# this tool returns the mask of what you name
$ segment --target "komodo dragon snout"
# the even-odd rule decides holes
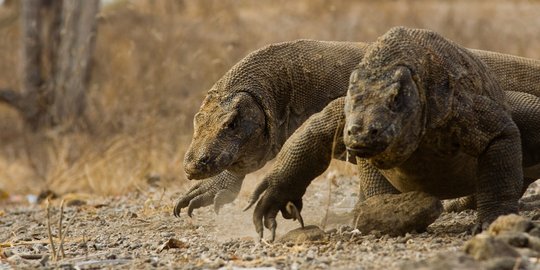
[[[376,72],[360,66],[351,74],[350,83],[345,104],[346,122],[344,130],[344,141],[350,154],[354,156],[365,158],[372,158],[378,168],[387,168],[392,167],[407,159],[417,147],[420,142],[421,134],[426,127],[422,117],[423,113],[421,97],[410,70],[406,67],[398,65],[380,72]]]
[[[251,95],[245,92],[238,92],[220,100],[210,95],[206,98],[200,110],[194,117],[194,135],[184,160],[184,171],[189,179],[201,179],[211,177],[226,169],[233,172],[243,172],[244,168],[253,164],[247,164],[242,157],[246,155],[254,155],[253,151],[262,151],[256,149],[264,149],[265,116],[264,112]]]

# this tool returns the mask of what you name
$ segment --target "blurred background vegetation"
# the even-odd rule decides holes
[[[117,0],[103,2],[98,18],[97,41],[87,103],[86,117],[89,127],[86,131],[67,132],[54,128],[44,132],[34,133],[28,131],[16,111],[0,103],[0,189],[11,194],[25,194],[51,190],[58,193],[85,192],[113,195],[135,190],[145,190],[148,185],[157,185],[173,189],[184,189],[190,183],[184,177],[182,165],[183,155],[190,142],[192,131],[192,119],[208,88],[234,64],[251,51],[270,43],[299,39],[358,41],[372,41],[392,27],[398,25],[432,29],[467,47],[503,52],[533,58],[540,59],[540,1],[472,1],[468,0],[426,1],[284,0],[263,1],[247,0]],[[0,6],[0,87],[20,88],[20,11],[15,0],[9,5]]]

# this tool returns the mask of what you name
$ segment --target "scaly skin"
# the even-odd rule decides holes
[[[448,62],[436,62],[439,68],[421,74],[430,84],[421,84],[424,90],[431,85],[442,87],[452,85],[458,93],[452,91],[455,106],[450,107],[443,102],[424,99],[436,104],[428,107],[430,115],[425,115],[422,110],[410,109],[399,125],[409,127],[403,131],[412,133],[412,138],[400,145],[399,141],[390,147],[386,145],[378,149],[377,144],[389,144],[385,136],[385,129],[366,139],[368,147],[352,145],[359,155],[380,155],[366,163],[363,159],[359,159],[361,181],[367,196],[411,190],[424,190],[443,198],[451,198],[473,193],[479,194],[481,202],[479,218],[487,224],[500,214],[517,211],[517,198],[521,188],[521,141],[515,125],[506,111],[502,91],[493,82],[497,80],[489,75],[484,64],[469,53],[451,43],[450,50],[458,50],[459,54],[447,59],[449,63],[459,60],[452,71],[463,71],[463,65],[470,69],[468,73],[460,74],[462,81],[449,82],[430,77],[436,75],[442,78],[455,76],[443,76],[448,68],[442,68]],[[257,230],[262,236],[262,224],[274,231],[276,226],[275,217],[286,202],[292,202],[301,210],[301,198],[307,186],[318,173],[324,171],[328,165],[332,150],[331,144],[326,143],[334,133],[327,130],[339,129],[338,124],[343,119],[343,100],[335,100],[323,111],[309,119],[287,142],[278,156],[272,171],[265,178],[252,197],[250,204],[254,203],[262,192],[266,191],[255,209],[254,220]],[[517,125],[522,129],[523,145],[530,145],[523,154],[524,165],[538,163],[538,129],[532,128],[540,118],[540,100],[534,95],[507,92],[512,114]],[[352,119],[361,120],[364,126],[370,123],[391,122],[395,117],[381,119],[377,106],[389,104],[387,100],[377,100],[377,96],[388,99],[396,93],[385,94],[367,92],[369,103],[354,104],[355,111]],[[443,143],[434,147],[433,143],[448,141],[447,135],[454,129],[461,130],[459,141],[465,148],[459,149],[459,158],[443,157],[444,166],[434,166],[439,154],[455,153],[454,145]],[[383,89],[392,83],[388,81],[394,74],[389,73],[379,77],[370,75],[365,77],[384,78],[382,84],[372,83],[370,88]],[[465,172],[446,168],[450,158],[455,165],[465,159]],[[403,81],[413,88],[411,76],[407,77],[407,70],[399,69],[397,78],[410,78]],[[418,175],[413,174],[421,164],[438,169],[429,168],[426,173]],[[463,183],[450,182],[454,175],[464,176]],[[466,128],[476,123],[484,123],[484,129]],[[463,106],[463,97],[479,106]],[[505,170],[492,170],[493,163],[504,166]],[[392,169],[397,167],[404,176],[393,174]],[[420,54],[415,57],[435,66]],[[529,80],[521,83],[532,86],[539,84]],[[425,143],[416,142],[423,136],[429,136]],[[435,184],[426,183],[425,178],[434,179]],[[360,72],[374,68],[362,66]],[[479,190],[473,189],[477,180],[480,186]],[[375,167],[374,163],[386,169],[382,170]],[[451,108],[456,111],[447,112],[444,108]],[[531,93],[537,88],[527,88]],[[388,153],[383,153],[387,148],[392,150]],[[394,185],[390,185],[386,178],[391,180]],[[418,83],[422,83],[415,72]],[[513,85],[514,81],[502,85]],[[417,146],[408,150],[409,145]],[[439,93],[436,88],[431,93]],[[411,118],[414,123],[406,123]],[[475,162],[469,162],[474,156]],[[311,176],[305,172],[314,172]],[[423,100],[417,97],[418,103]]]
[[[345,95],[350,73],[366,51],[368,43],[325,42],[308,40],[302,40],[271,45],[251,54],[236,65],[219,80],[209,92],[196,117],[194,137],[185,159],[184,166],[188,177],[194,179],[203,179],[204,184],[198,184],[178,199],[174,212],[178,216],[181,208],[188,207],[192,210],[215,203],[215,209],[234,200],[241,186],[245,174],[252,172],[263,166],[267,161],[275,157],[286,139],[312,114],[319,111],[331,101],[337,97]],[[503,89],[530,93],[536,96],[540,96],[540,61],[485,51],[471,50],[492,68]],[[227,127],[236,111],[240,116],[252,113],[259,119],[238,117],[235,130]],[[227,191],[231,196],[214,199],[220,191]],[[242,97],[237,97],[236,102],[230,102],[245,89],[250,90]],[[231,178],[229,172],[233,172],[237,177]],[[245,130],[244,126],[257,128]]]
[[[300,40],[270,45],[252,53],[237,64],[220,79],[209,92],[194,120],[194,136],[184,161],[185,172],[190,179],[205,179],[203,184],[198,185],[188,191],[186,195],[179,198],[174,209],[174,215],[179,216],[181,208],[188,207],[190,214],[193,209],[215,203],[215,209],[219,209],[223,204],[233,201],[241,186],[245,174],[255,171],[276,155],[287,138],[311,115],[321,110],[331,101],[345,94],[350,72],[362,57],[367,43],[328,42]],[[215,196],[223,189],[234,195],[222,200],[214,200]],[[228,179],[224,185],[220,179]],[[234,181],[229,174],[235,174]]]
[[[270,171],[256,188],[251,197],[247,208],[256,203],[260,196],[264,192],[254,212],[254,222],[258,233],[262,238],[263,230],[263,220],[266,227],[272,230],[272,235],[275,235],[276,221],[277,212],[283,209],[283,204],[290,202],[296,202],[296,207],[302,209],[302,197],[307,187],[315,177],[320,174],[315,172],[324,172],[330,164],[330,156],[343,154],[345,147],[342,134],[345,116],[343,110],[345,97],[333,101],[322,111],[309,118],[290,138],[284,145]],[[536,164],[540,163],[539,149],[540,145],[539,135],[540,113],[540,98],[525,93],[506,91],[506,95],[508,99],[513,118],[521,132],[524,165]],[[359,159],[358,170],[360,180],[360,191],[365,193],[366,198],[380,194],[399,193],[377,170],[364,159]],[[463,197],[457,200],[452,200],[450,205],[445,206],[447,211],[460,211],[464,209],[476,209],[476,202],[469,197]],[[532,179],[540,179],[540,171],[525,171],[525,185],[532,183]],[[284,218],[294,218],[282,211]],[[265,192],[268,188],[272,191]]]

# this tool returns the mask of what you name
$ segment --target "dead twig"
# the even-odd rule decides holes
[[[64,206],[65,200],[63,199],[61,200],[60,209],[60,217],[58,223],[58,237],[59,239],[63,239],[62,224],[63,218]],[[60,242],[59,251],[63,259],[65,256],[65,254],[61,243]]]
[[[322,224],[321,223],[323,231],[324,230],[327,224],[328,220],[329,210],[331,202],[332,194],[332,177],[329,177],[328,182],[328,194],[327,201],[328,199],[326,206],[325,213]],[[333,158],[335,154],[335,150],[337,142],[339,132],[343,130],[344,126],[344,122],[342,121],[341,120],[338,126],[335,131],[333,140],[332,144],[331,159]]]
[[[65,237],[68,233],[69,229],[73,223],[76,217],[77,213],[76,211],[72,216],[64,231],[64,232],[60,239],[59,250],[60,250],[62,255],[62,259],[65,259],[65,255],[64,248]]]
[[[160,207],[164,197],[166,190],[166,189],[164,186],[163,188],[158,201],[157,204],[156,208],[159,208]]]
[[[55,246],[52,234],[51,223],[50,198],[47,198],[47,221],[48,235],[51,248],[51,256],[54,262],[55,260],[56,262],[56,255],[57,255]]]

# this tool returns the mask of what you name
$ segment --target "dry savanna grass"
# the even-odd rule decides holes
[[[302,38],[328,40],[371,41],[394,25],[401,25],[433,29],[465,46],[514,54],[534,58],[540,58],[540,1],[471,1],[467,0],[447,1],[348,1],[310,0],[288,1],[180,0],[176,1],[118,0],[104,6],[99,16],[98,34],[93,75],[89,92],[87,117],[90,128],[84,132],[66,132],[62,130],[51,130],[41,134],[31,134],[26,131],[18,115],[6,106],[0,104],[0,189],[13,193],[27,193],[50,189],[58,193],[77,192],[108,194],[119,194],[138,189],[144,190],[149,182],[156,181],[160,185],[171,188],[186,187],[188,182],[183,175],[182,158],[191,138],[192,118],[206,92],[217,79],[249,52],[270,43]],[[0,6],[0,87],[19,87],[18,75],[19,31],[16,10]],[[334,169],[347,173],[355,172],[351,166],[335,163]],[[260,172],[249,178],[261,177]]]

